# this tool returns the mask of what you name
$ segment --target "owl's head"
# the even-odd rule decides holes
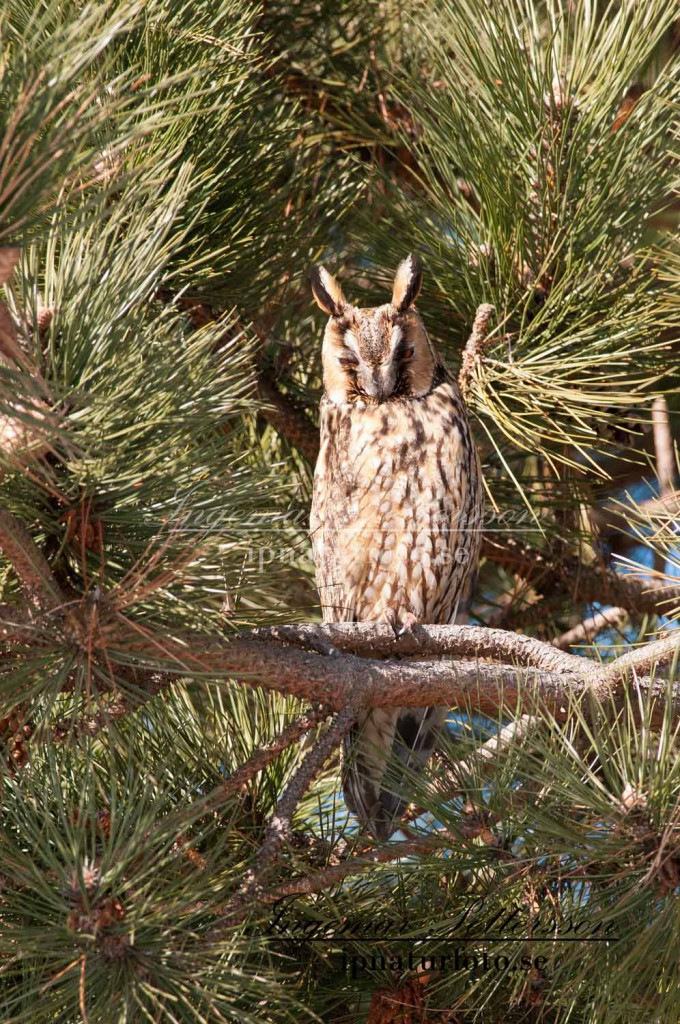
[[[348,303],[337,280],[321,266],[314,268],[311,275],[312,290],[317,303],[329,316],[323,342],[322,357],[325,393],[337,405],[362,399],[370,403],[380,403],[402,397],[417,397],[427,394],[431,387],[439,362],[427,336],[422,320],[413,305],[420,290],[422,279],[422,266],[417,256],[409,255],[399,266],[395,276],[391,302],[374,308],[359,308]]]

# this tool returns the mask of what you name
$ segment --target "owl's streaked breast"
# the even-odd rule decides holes
[[[312,520],[312,534],[325,619],[385,620],[399,623],[408,613],[420,621],[447,622],[453,617],[466,580],[476,565],[479,546],[479,464],[456,386],[445,378],[426,397],[371,404],[360,401],[338,406],[325,399],[322,403],[321,451],[317,465]]]

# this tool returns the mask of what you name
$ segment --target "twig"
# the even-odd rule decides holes
[[[659,494],[663,498],[672,494],[677,483],[677,470],[673,438],[671,429],[668,405],[666,398],[658,395],[654,400],[652,406],[652,418],[656,468],[659,487]]]
[[[670,520],[676,519],[680,513],[680,490],[669,490],[663,497],[651,498],[639,503],[637,506],[641,511],[651,517],[660,518],[665,517]]]
[[[75,967],[80,965],[81,957],[79,956],[63,968],[38,989],[38,994],[41,999],[48,989],[55,984]]]
[[[279,754],[291,746],[323,720],[325,713],[319,710],[301,716],[287,726],[269,743],[262,746],[210,794],[206,797],[205,802],[207,808],[214,810],[240,790],[244,784],[274,761]]]
[[[230,928],[241,922],[247,917],[254,901],[260,906],[272,906],[291,896],[309,895],[323,890],[373,866],[398,860],[402,858],[443,848],[426,840],[416,840],[389,844],[385,847],[366,855],[354,856],[349,855],[339,863],[331,865],[314,875],[296,878],[270,889],[264,889],[249,893],[249,902],[241,899],[232,901],[222,908],[222,917],[208,933],[207,938],[212,941],[221,938],[225,928]],[[434,833],[436,839],[438,830]]]
[[[522,715],[514,721],[503,727],[493,736],[486,741],[465,760],[454,762],[452,766],[455,774],[461,778],[475,769],[477,762],[491,760],[497,755],[498,751],[504,749],[514,742],[526,735],[537,721],[535,717],[528,715]]]
[[[677,481],[677,470],[674,446],[667,400],[664,396],[657,396],[652,402],[652,417],[656,472],[659,490],[659,494],[662,499],[673,494]],[[662,552],[654,551],[654,567],[657,572],[663,573],[665,569],[665,558]]]
[[[86,1006],[86,974],[87,956],[83,953],[80,958],[79,994],[79,1007],[81,1016],[82,1024],[88,1024],[88,1020]]]
[[[680,513],[680,491],[672,490],[660,497],[649,498],[636,503],[633,508],[613,499],[589,509],[589,518],[599,537],[615,549],[617,553],[640,543],[639,537],[630,532],[632,511],[637,519],[642,518],[655,521],[655,525],[673,524]]]
[[[492,318],[495,314],[495,307],[490,304],[481,304],[477,309],[474,320],[472,330],[463,352],[458,381],[462,396],[467,400],[471,382],[476,366],[481,362],[485,349],[489,343],[487,336],[489,331],[489,326]]]
[[[338,714],[322,736],[317,740],[288,784],[278,802],[268,826],[263,844],[258,854],[257,863],[260,868],[277,855],[283,843],[290,834],[292,817],[301,799],[320,771],[330,755],[342,741],[355,720],[358,701],[353,701]]]
[[[290,896],[314,894],[342,881],[347,877],[379,864],[388,863],[397,859],[436,849],[432,842],[419,841],[411,842],[405,841],[391,844],[368,855],[349,858],[338,864],[331,865],[315,875],[294,879],[270,890],[261,892],[258,897],[258,902],[268,905],[274,904]]]
[[[44,611],[53,611],[60,607],[65,600],[47,561],[22,523],[5,510],[0,510],[0,548],[11,563],[17,575],[23,594],[30,604]]]
[[[321,891],[369,868],[415,854],[430,853],[437,848],[436,841],[439,835],[444,834],[444,830],[435,829],[430,839],[401,842],[375,851],[367,855],[349,856],[339,863],[333,864],[314,875],[297,878],[281,884],[270,890],[253,890],[249,895],[255,897],[259,905],[272,905],[291,896],[308,895]],[[536,721],[532,716],[524,715],[484,743],[467,761],[456,764],[454,768],[462,773],[470,771],[476,759],[489,760],[496,756],[497,752],[526,734]],[[230,925],[243,919],[247,912],[245,906],[240,902],[231,904],[224,910]]]
[[[566,650],[572,646],[587,643],[592,643],[599,633],[608,628],[619,628],[624,620],[628,619],[628,612],[622,608],[610,608],[605,612],[601,612],[585,620],[553,640],[552,645],[559,649]]]

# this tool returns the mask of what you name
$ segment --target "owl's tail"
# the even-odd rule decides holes
[[[446,707],[405,709],[395,708],[375,709],[360,718],[345,739],[342,774],[343,791],[348,807],[379,841],[388,839],[399,826],[399,820],[409,801],[404,795],[404,768],[413,770],[425,765],[428,761],[448,712]]]

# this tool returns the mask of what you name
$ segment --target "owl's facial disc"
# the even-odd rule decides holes
[[[403,368],[414,354],[414,346],[408,341],[408,327],[389,305],[370,310],[346,309],[344,317],[331,328],[331,346],[327,355],[336,362],[339,371],[344,374],[347,391],[372,402],[380,403],[404,392]]]
[[[324,349],[324,372],[327,391],[334,401],[340,402],[364,399],[371,403],[380,403],[404,396],[416,396],[427,391],[433,378],[435,359],[420,318],[414,310],[401,314],[390,305],[370,309],[345,308],[343,317],[331,321],[328,327]]]

